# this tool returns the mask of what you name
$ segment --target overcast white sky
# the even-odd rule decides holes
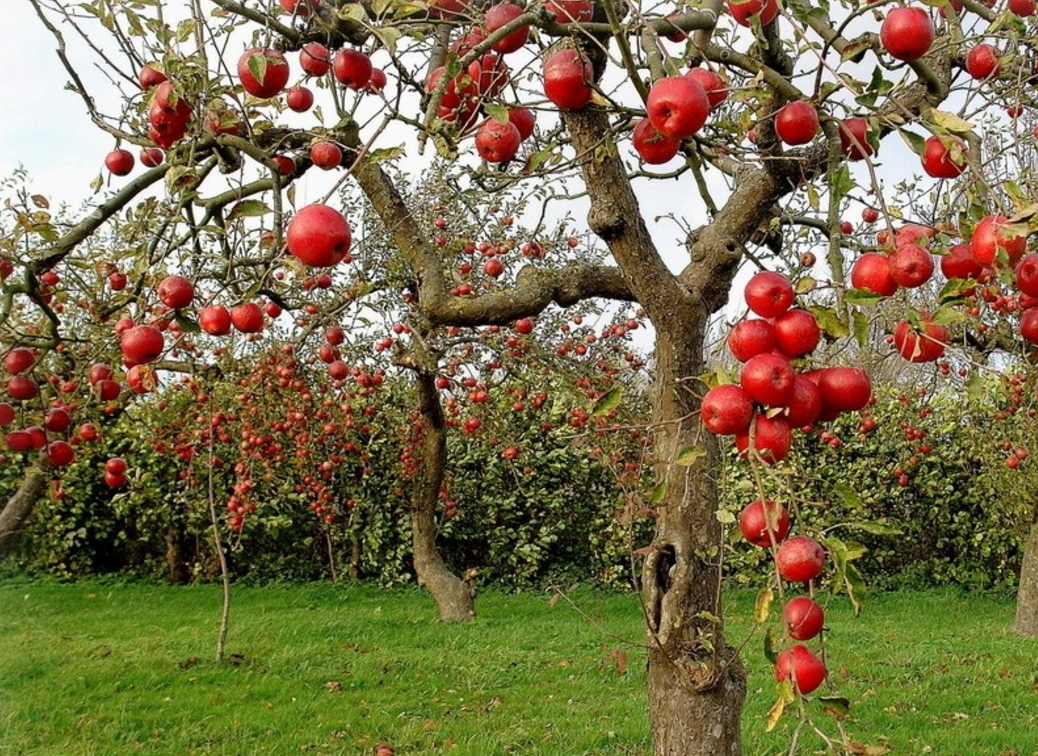
[[[35,189],[58,200],[79,201],[90,193],[89,184],[100,171],[105,155],[114,146],[111,139],[92,127],[81,99],[64,88],[68,79],[56,55],[53,39],[37,18],[31,4],[23,0],[4,3],[4,20],[0,27],[0,101],[3,105],[0,117],[0,175],[7,176],[18,166],[24,166],[29,172]]]

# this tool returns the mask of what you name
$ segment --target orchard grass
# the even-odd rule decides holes
[[[389,742],[399,754],[604,756],[648,753],[639,606],[635,597],[580,589],[552,602],[552,593],[504,594],[487,590],[478,600],[479,620],[467,627],[438,624],[432,600],[416,589],[382,590],[368,585],[236,586],[226,662],[213,661],[220,602],[218,586],[170,587],[150,583],[0,581],[0,755],[60,756],[313,754],[317,756],[371,754],[378,743]],[[1038,753],[1038,642],[1008,633],[1013,606],[1012,596],[950,592],[904,592],[870,596],[862,616],[853,618],[844,596],[830,603],[828,650],[837,691],[852,701],[846,731],[861,753],[950,756],[1033,756]],[[795,718],[789,712],[772,733],[764,733],[766,713],[777,695],[758,633],[745,646],[750,678],[743,740],[746,756],[786,754]],[[730,633],[738,641],[749,625],[755,596],[739,591],[731,596]],[[807,706],[823,732],[835,733],[835,720],[816,702]],[[819,753],[821,740],[805,731],[801,753]]]

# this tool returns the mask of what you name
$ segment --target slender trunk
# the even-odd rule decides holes
[[[361,541],[359,534],[355,532],[351,534],[350,551],[350,560],[347,573],[348,577],[351,581],[355,581],[359,579],[360,575],[360,565],[362,556]]]
[[[16,491],[9,498],[6,505],[0,512],[0,559],[12,553],[17,542],[19,534],[31,515],[37,503],[46,493],[48,482],[50,478],[46,464],[43,469],[37,468],[28,472]]]
[[[338,581],[338,576],[335,558],[334,545],[330,527],[325,527],[325,538],[329,563],[330,576],[333,583]]]
[[[666,482],[666,493],[659,509],[656,538],[643,570],[643,586],[650,651],[647,684],[654,756],[740,756],[740,721],[746,686],[744,671],[734,651],[725,644],[722,624],[720,558],[722,532],[716,516],[718,496],[714,475],[718,460],[717,445],[699,422],[698,407],[702,386],[691,378],[704,372],[701,358],[705,320],[675,334],[658,330],[654,419],[654,447],[659,478]],[[690,467],[673,463],[681,451],[692,446],[704,452]]]
[[[1028,535],[1023,545],[1022,563],[1017,598],[1017,607],[1012,629],[1016,632],[1032,636],[1038,636],[1038,505],[1036,505]]]
[[[445,564],[436,544],[436,529],[435,514],[447,459],[446,425],[433,372],[420,367],[415,370],[419,402],[424,429],[419,469],[415,476],[412,497],[412,527],[414,563],[419,583],[431,593],[439,608],[441,620],[448,622],[464,622],[475,618],[474,593],[470,584],[452,573]]]

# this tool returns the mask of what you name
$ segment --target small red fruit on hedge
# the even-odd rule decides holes
[[[783,610],[783,618],[787,635],[791,638],[797,640],[808,640],[818,635],[824,627],[824,611],[820,605],[808,596],[798,596],[787,602]]]
[[[327,267],[341,262],[349,252],[352,240],[351,230],[348,222],[339,212],[325,205],[316,204],[303,207],[289,222],[286,234],[286,243],[289,252],[305,264],[315,267]]]
[[[750,543],[759,547],[766,548],[780,543],[787,537],[790,527],[790,520],[787,510],[780,503],[773,501],[763,501],[758,499],[747,505],[739,515],[739,527],[744,538]]]
[[[809,694],[818,688],[825,679],[827,672],[823,663],[806,647],[798,644],[778,655],[775,667],[775,677],[777,681],[794,680],[794,688],[802,694]]]
[[[797,535],[783,542],[779,547],[775,557],[778,571],[782,578],[795,583],[801,583],[810,581],[822,574],[826,558],[824,549],[816,540],[807,536]]]

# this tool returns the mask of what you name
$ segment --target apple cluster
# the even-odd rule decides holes
[[[968,242],[951,245],[940,255],[940,270],[947,280],[976,283],[961,286],[961,296],[975,297],[978,287],[983,287],[982,295],[999,310],[1005,305],[1005,299],[997,295],[998,271],[1011,270],[1019,293],[1012,308],[1021,310],[1019,330],[1022,337],[1033,344],[1038,342],[1038,253],[1026,254],[1026,231],[1006,217],[998,214],[984,217],[977,223]],[[885,249],[865,253],[856,260],[851,271],[851,284],[853,288],[883,297],[891,297],[902,288],[913,289],[930,282],[936,267],[930,248],[936,229],[908,223],[892,235],[884,230],[877,235],[877,240]],[[933,320],[930,314],[923,312],[911,320],[902,320],[895,328],[891,340],[897,352],[906,360],[918,363],[938,361],[944,355],[949,336],[947,327]],[[874,221],[878,214],[869,207],[866,221]]]
[[[739,515],[739,527],[745,539],[753,545],[771,550],[779,576],[790,583],[806,584],[819,577],[823,572],[826,560],[825,550],[815,539],[802,535],[788,537],[791,523],[788,511],[778,502],[758,499],[746,506]],[[827,674],[825,666],[812,651],[802,644],[797,644],[779,654],[775,662],[775,678],[780,681],[791,679],[794,688],[803,694],[809,694],[820,686]],[[797,641],[811,640],[820,634],[824,625],[824,610],[811,596],[798,596],[787,601],[783,609],[783,622],[786,634],[791,639]]]
[[[739,321],[730,331],[727,342],[730,352],[742,364],[738,384],[723,384],[708,390],[701,403],[701,418],[708,430],[719,435],[734,435],[739,454],[772,464],[785,458],[791,447],[793,429],[809,426],[816,422],[833,420],[843,412],[861,410],[871,399],[871,382],[865,370],[849,367],[827,367],[798,372],[793,362],[811,354],[820,342],[821,330],[815,317],[810,311],[793,307],[795,292],[788,278],[778,273],[764,271],[757,274],[747,283],[744,294],[750,310],[761,317]]]

